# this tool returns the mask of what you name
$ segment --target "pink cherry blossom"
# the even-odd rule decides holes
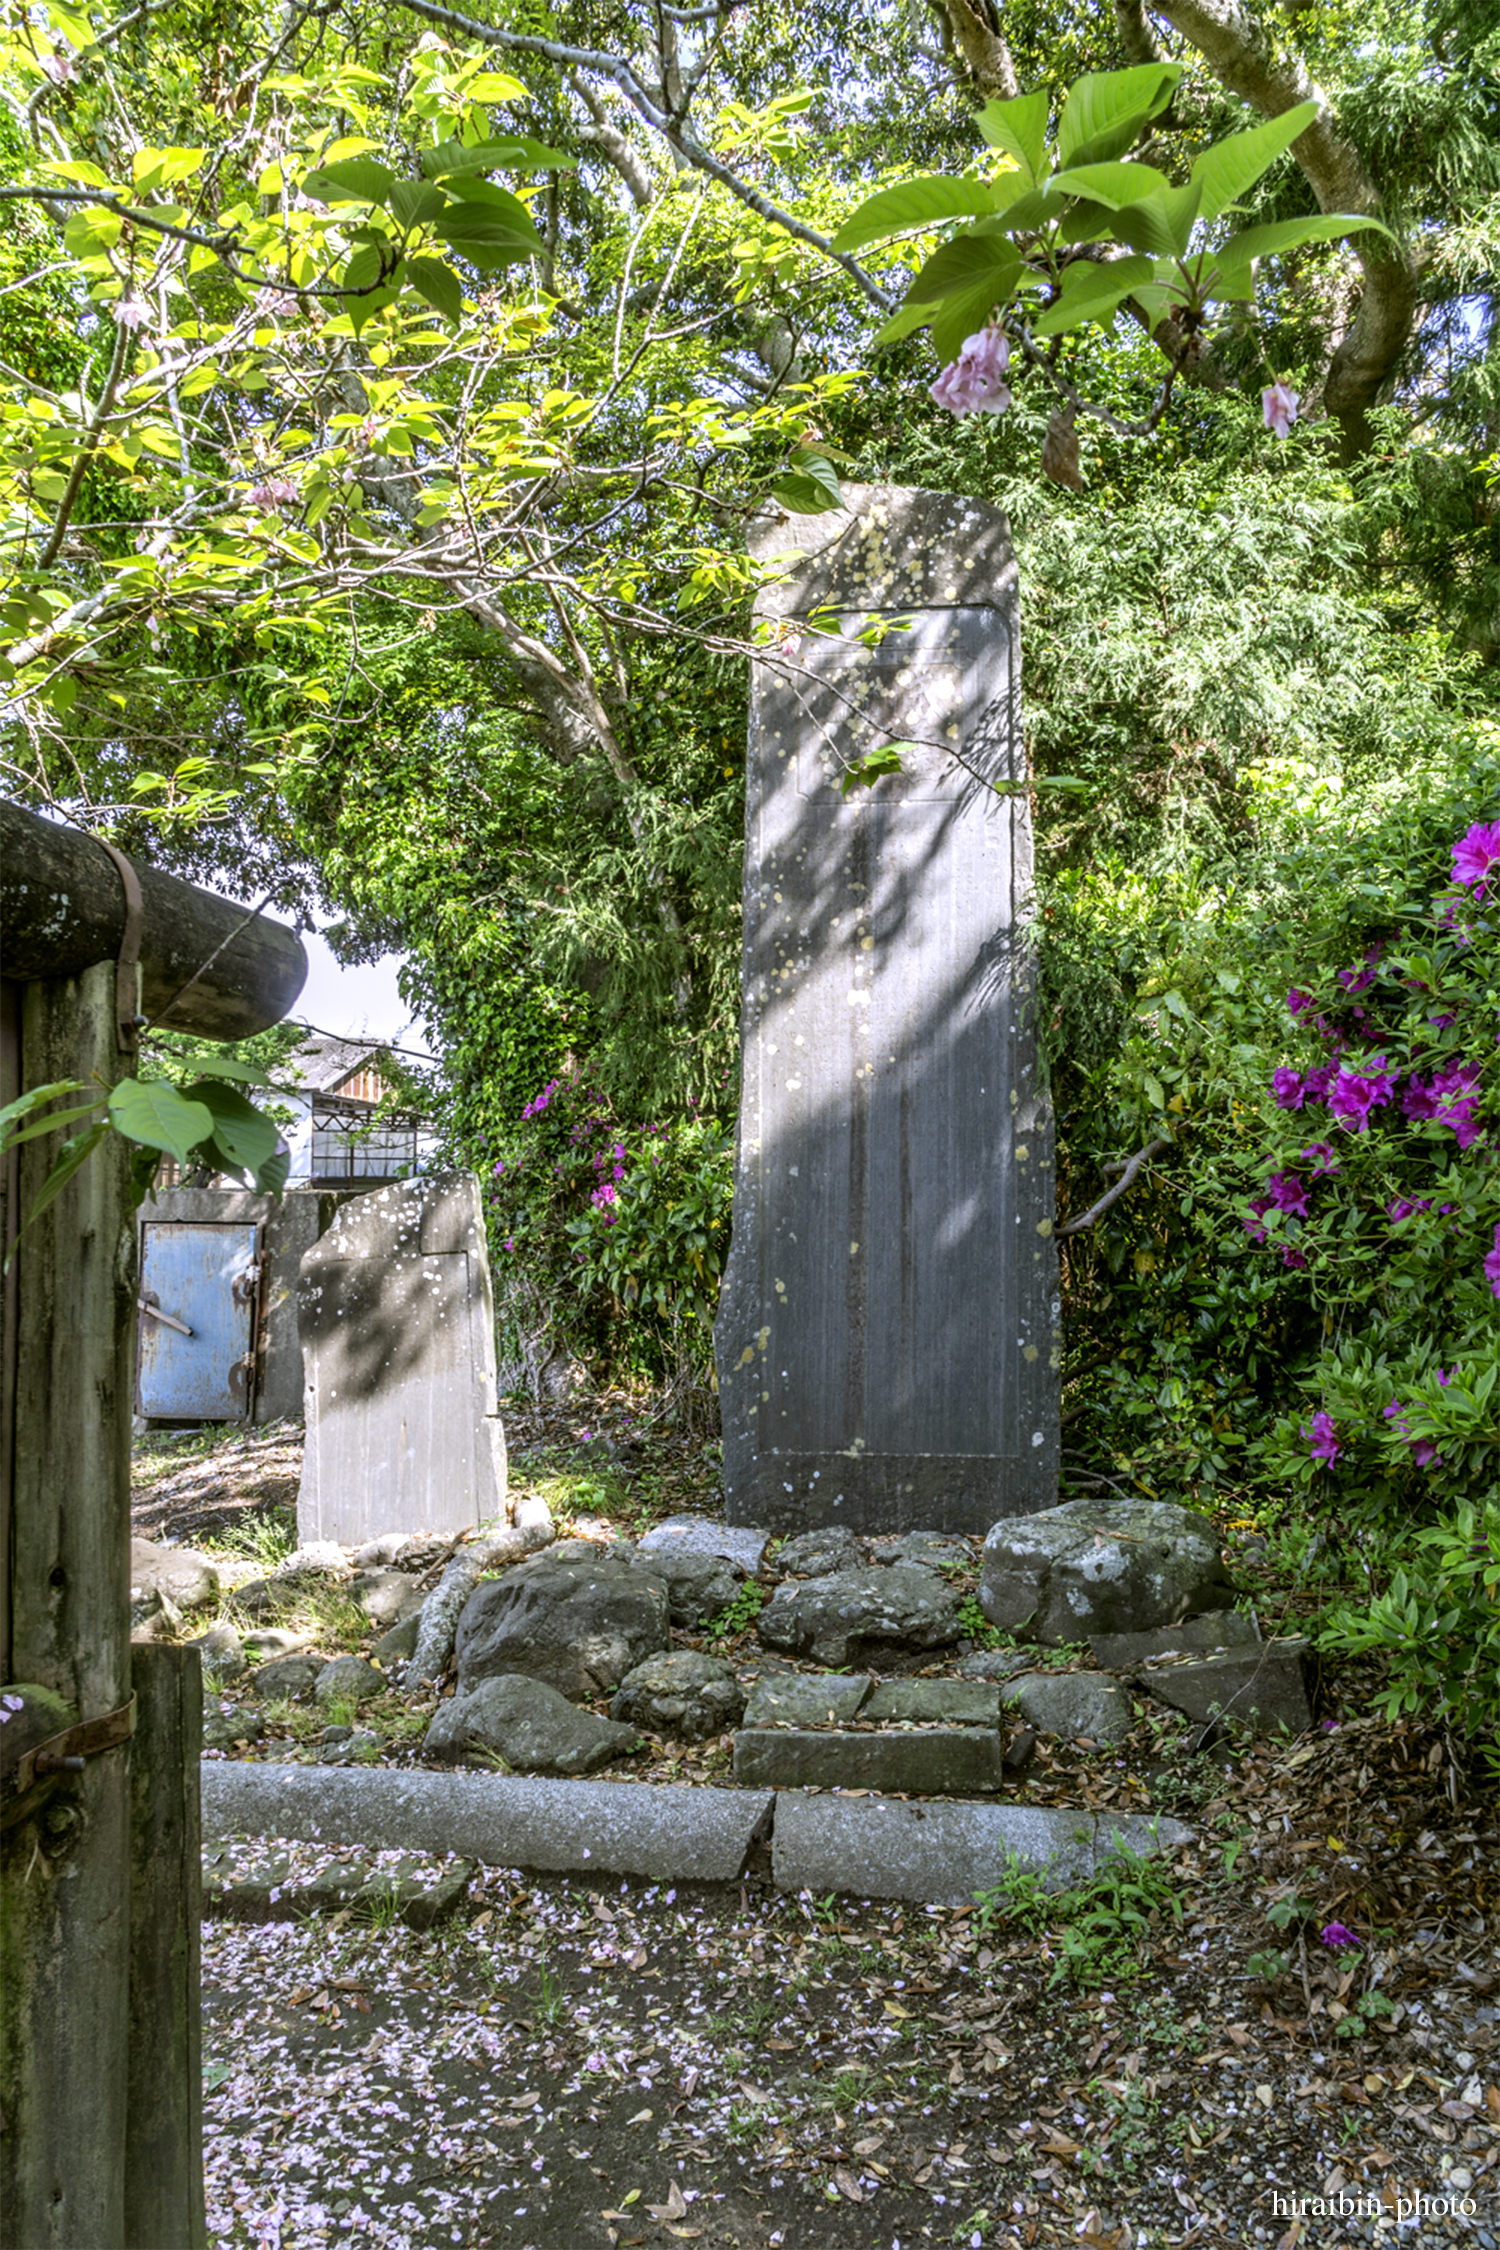
[[[1009,365],[1008,343],[1000,328],[989,326],[966,339],[956,360],[947,365],[929,392],[936,403],[958,416],[974,411],[1000,415],[1011,405],[1011,392],[1001,378]]]
[[[1284,440],[1288,435],[1292,424],[1298,417],[1299,395],[1280,381],[1263,390],[1262,397],[1263,415],[1266,428]]]
[[[147,301],[137,293],[131,292],[118,299],[111,308],[113,318],[118,325],[137,333],[151,319],[151,308]]]

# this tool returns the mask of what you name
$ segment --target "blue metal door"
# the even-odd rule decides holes
[[[137,1398],[138,1412],[152,1418],[217,1421],[248,1419],[251,1407],[259,1284],[260,1226],[249,1222],[190,1223],[145,1221],[142,1230]]]

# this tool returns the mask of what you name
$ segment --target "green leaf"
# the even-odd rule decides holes
[[[97,1147],[109,1129],[108,1120],[101,1120],[85,1134],[65,1142],[14,1239],[6,1261],[7,1271],[25,1232],[56,1198]]]
[[[529,216],[516,199],[507,197],[507,202],[514,204],[515,215],[490,205],[470,203],[450,208],[434,229],[441,240],[481,269],[497,268],[542,251],[543,247]]]
[[[49,1101],[66,1094],[83,1091],[86,1081],[66,1080],[50,1083],[33,1089],[0,1108],[0,1135],[13,1120],[26,1116],[33,1110]]]
[[[986,284],[990,288],[992,303],[1008,302],[1021,272],[1021,257],[1004,234],[970,230],[941,246],[926,262],[907,292],[908,302],[928,304],[961,291],[972,291]]]
[[[1142,127],[1166,107],[1183,73],[1182,65],[1150,64],[1115,72],[1086,74],[1074,83],[1065,101],[1058,127],[1058,158],[1060,166],[1071,167],[1120,157],[1136,139]]]
[[[389,209],[401,227],[407,231],[433,223],[447,207],[447,199],[441,189],[430,184],[395,181],[389,199]]]
[[[843,496],[836,472],[825,456],[801,448],[793,455],[790,471],[771,486],[772,495],[793,513],[818,514],[842,506]]]
[[[985,141],[1012,156],[1030,181],[1035,182],[1044,165],[1048,101],[1045,90],[1003,100],[990,100],[979,112],[976,122]]]
[[[1183,187],[1170,190],[1164,195],[1146,199],[1117,211],[1112,226],[1117,237],[1139,253],[1180,259],[1187,253],[1197,212],[1198,187],[1191,183]]]
[[[867,199],[835,233],[832,246],[836,251],[851,252],[919,228],[930,227],[952,218],[989,216],[996,210],[995,192],[981,181],[932,175],[919,177],[882,190]]]
[[[1150,258],[1136,256],[1101,263],[1079,260],[1065,268],[1060,299],[1037,318],[1032,332],[1039,338],[1061,333],[1094,320],[1106,326],[1121,303],[1140,286],[1150,281],[1154,268]]]
[[[1369,215],[1329,214],[1266,224],[1234,235],[1215,257],[1206,282],[1201,285],[1204,295],[1215,298],[1241,298],[1253,294],[1252,262],[1260,257],[1275,255],[1310,242],[1335,240],[1351,233],[1372,229],[1389,235],[1389,231]]]
[[[447,179],[464,174],[494,170],[576,169],[578,159],[560,150],[524,137],[504,137],[469,146],[451,140],[422,153],[422,169],[429,179]]]
[[[164,1150],[186,1167],[193,1150],[212,1135],[215,1119],[204,1102],[189,1099],[163,1080],[146,1083],[129,1077],[115,1087],[109,1097],[110,1119],[123,1137],[144,1146]]]
[[[1209,148],[1194,163],[1190,177],[1201,189],[1201,216],[1212,222],[1240,198],[1296,140],[1318,114],[1319,103],[1308,100],[1250,130],[1232,135]]]
[[[407,281],[444,318],[457,325],[462,318],[464,294],[461,282],[451,267],[439,260],[427,257],[413,257],[406,262]]]
[[[846,799],[856,787],[871,787],[886,775],[903,772],[900,751],[915,748],[914,744],[892,742],[878,747],[844,770],[840,785],[842,794]]]
[[[48,1116],[5,1137],[4,1146],[8,1149],[45,1136],[49,1133],[77,1123],[94,1112],[100,1105],[102,1095],[94,1100]]]
[[[228,1085],[216,1079],[204,1077],[183,1090],[185,1100],[208,1109],[213,1120],[213,1143],[230,1164],[256,1176],[281,1145],[278,1130],[269,1118]]]
[[[300,183],[305,193],[327,204],[355,202],[376,205],[385,205],[397,183],[396,175],[384,165],[367,156],[354,156],[309,172]]]
[[[1056,173],[1049,184],[1051,189],[1085,197],[1115,212],[1146,198],[1165,194],[1171,185],[1167,177],[1146,164],[1120,161],[1092,163]]]

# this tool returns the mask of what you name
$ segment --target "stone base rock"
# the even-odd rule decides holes
[[[1287,1639],[1197,1660],[1147,1667],[1136,1673],[1138,1684],[1157,1700],[1203,1724],[1220,1717],[1268,1732],[1283,1726],[1292,1734],[1304,1733],[1312,1724],[1311,1701],[1313,1661],[1310,1643],[1302,1639]]]
[[[248,1684],[256,1695],[265,1700],[305,1701],[311,1698],[316,1680],[323,1667],[317,1659],[299,1656],[289,1656],[263,1664],[256,1670]]]
[[[1089,1644],[1094,1659],[1104,1670],[1128,1672],[1151,1659],[1192,1651],[1212,1652],[1238,1647],[1259,1645],[1261,1637],[1253,1619],[1235,1611],[1212,1611],[1151,1631],[1091,1636]]]
[[[761,1568],[770,1533],[753,1527],[730,1526],[705,1517],[686,1515],[668,1518],[641,1537],[638,1550],[642,1555],[670,1552],[703,1554],[723,1559],[753,1577]]]
[[[388,1690],[390,1683],[380,1671],[360,1657],[347,1653],[334,1659],[319,1669],[313,1688],[314,1699],[323,1704],[349,1699],[361,1703]]]
[[[1004,1703],[1016,1707],[1035,1734],[1073,1739],[1086,1738],[1100,1745],[1114,1744],[1129,1735],[1134,1721],[1131,1699],[1118,1683],[1097,1673],[1059,1673],[1033,1672],[1012,1680],[1002,1691]]]
[[[960,1678],[968,1680],[1002,1681],[1029,1669],[1034,1662],[1034,1655],[1012,1648],[976,1651],[960,1659],[957,1669]]]
[[[999,1730],[966,1727],[859,1732],[834,1730],[807,1732],[786,1729],[742,1730],[735,1736],[733,1766],[735,1781],[743,1786],[845,1788],[964,1795],[998,1788],[1003,1777]]]
[[[576,1702],[614,1689],[638,1664],[669,1646],[670,1596],[665,1580],[631,1556],[600,1555],[582,1542],[553,1547],[475,1588],[460,1617],[455,1643],[460,1693],[468,1693],[484,1679],[505,1674],[537,1678]]]
[[[876,1650],[925,1651],[954,1643],[960,1636],[957,1601],[952,1589],[933,1573],[907,1564],[887,1567],[873,1566],[781,1586],[757,1618],[757,1635],[767,1647],[806,1657],[831,1669],[873,1660]]]
[[[1206,1610],[1224,1608],[1231,1594],[1215,1530],[1208,1518],[1170,1503],[1140,1500],[1099,1502],[1085,1499],[996,1524],[986,1537],[979,1599],[986,1618],[1000,1630],[1055,1645],[1175,1623]]]
[[[818,1578],[860,1568],[864,1561],[863,1552],[852,1534],[839,1525],[809,1531],[787,1539],[775,1557],[775,1570],[784,1577]]]
[[[918,1679],[879,1684],[860,1711],[861,1722],[909,1723],[997,1727],[1000,1714],[1000,1698],[996,1688],[982,1682]]]
[[[839,1724],[855,1717],[875,1684],[869,1676],[788,1672],[755,1681],[745,1709],[745,1724],[752,1728],[775,1726],[808,1727]]]
[[[610,1705],[612,1719],[643,1729],[654,1736],[687,1741],[702,1741],[734,1727],[743,1713],[746,1698],[731,1665],[722,1660],[693,1650],[678,1650],[651,1657],[628,1674]]]
[[[364,1569],[356,1573],[350,1591],[353,1599],[373,1625],[379,1628],[390,1628],[413,1610],[421,1608],[424,1598],[413,1575],[393,1567]]]
[[[892,1544],[880,1543],[874,1549],[874,1560],[885,1563],[908,1563],[946,1573],[972,1574],[977,1570],[979,1558],[974,1548],[962,1538],[919,1530],[906,1533]]]
[[[220,1709],[209,1706],[204,1713],[202,1739],[204,1749],[229,1750],[240,1744],[258,1741],[264,1737],[266,1723],[259,1712],[239,1706]]]
[[[514,1772],[584,1775],[642,1747],[638,1731],[579,1709],[555,1689],[532,1677],[491,1677],[440,1705],[423,1743],[426,1756],[451,1764],[479,1752],[498,1757]]]
[[[662,1548],[634,1555],[638,1566],[660,1576],[668,1588],[671,1623],[688,1631],[715,1617],[736,1600],[742,1580],[737,1569],[723,1558]]]
[[[131,1539],[130,1580],[132,1606],[146,1602],[154,1592],[180,1613],[212,1606],[218,1599],[220,1581],[214,1565],[205,1557],[189,1549],[164,1547],[139,1539]]]

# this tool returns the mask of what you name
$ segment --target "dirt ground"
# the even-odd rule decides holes
[[[205,1925],[203,1962],[210,2239],[230,2246],[502,2244],[528,2250],[683,2241],[783,2250],[932,2243],[1139,2246],[1460,2242],[1500,2250],[1500,1823],[1438,1736],[1366,1717],[1358,1674],[1327,1681],[1319,1724],[1302,1740],[1220,1743],[1210,1756],[1170,1714],[1150,1715],[1115,1753],[1041,1752],[1013,1792],[1020,1801],[1166,1810],[1192,1823],[1196,1840],[1171,1862],[1050,1907],[1025,1894],[953,1910],[777,1896],[761,1878],[723,1892],[479,1870],[458,1913],[429,1934],[334,1917]],[[577,1415],[510,1421],[518,1474],[572,1507],[574,1528],[637,1530],[672,1507],[711,1507],[716,1463],[700,1442],[626,1428],[630,1407],[595,1401]],[[137,1530],[259,1554],[295,1489],[297,1432],[143,1444]],[[1245,1549],[1237,1573],[1270,1630],[1298,1612]]]

